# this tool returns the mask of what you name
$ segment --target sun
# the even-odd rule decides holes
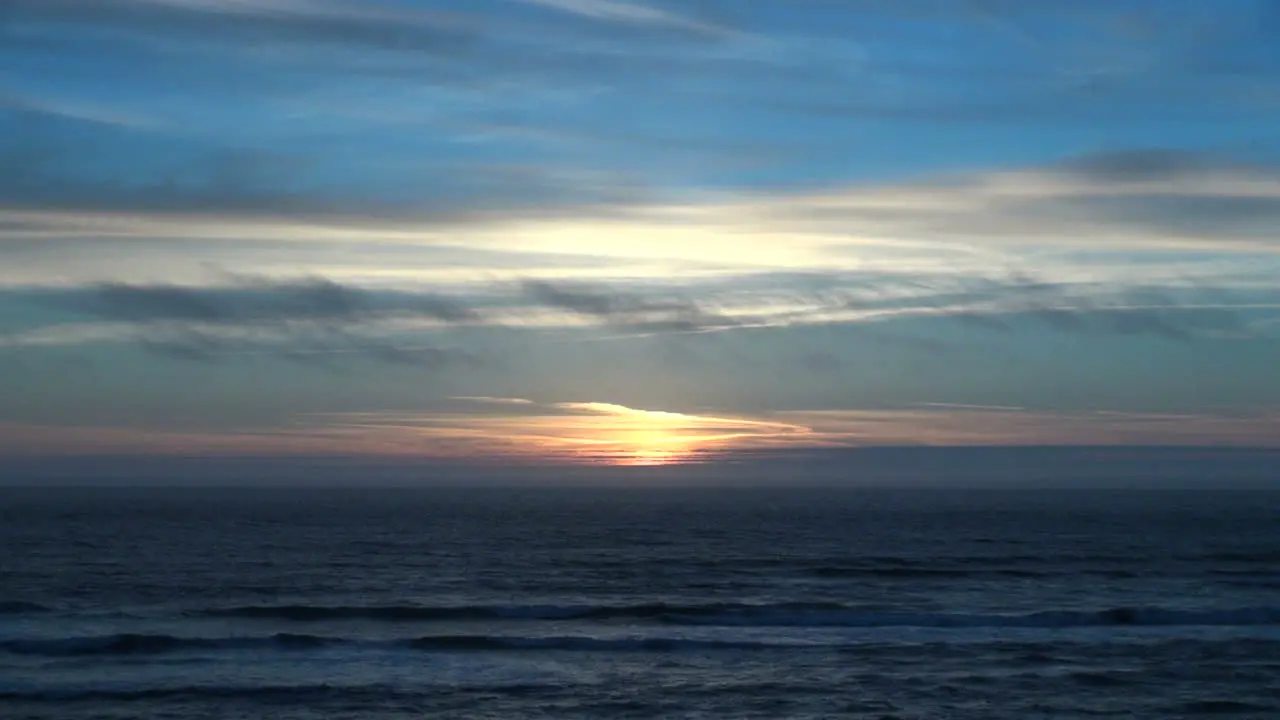
[[[612,464],[622,466],[661,466],[681,463],[688,456],[683,453],[671,450],[638,449],[629,455],[622,455],[613,459]]]
[[[614,443],[615,454],[610,459],[611,464],[622,466],[660,466],[676,464],[688,461],[694,450],[692,439],[659,427],[643,430],[620,433]]]
[[[605,402],[562,402],[549,404],[530,414],[470,414],[457,416],[466,423],[450,428],[436,426],[431,429],[442,438],[447,431],[461,441],[502,443],[495,450],[534,459],[575,464],[651,467],[715,462],[731,456],[737,449],[757,444],[776,443],[785,436],[807,435],[807,427],[765,419],[715,414],[696,414],[636,408]],[[513,401],[483,396],[469,400],[537,408],[533,401]]]

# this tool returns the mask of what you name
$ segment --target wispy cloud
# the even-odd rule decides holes
[[[743,3],[601,0],[0,0],[0,421],[122,415],[161,426],[228,428],[238,418],[389,407],[418,413],[316,422],[305,441],[410,453],[626,457],[646,448],[650,459],[928,437],[941,442],[1031,442],[1037,438],[1246,437],[1250,431],[1205,409],[1274,402],[1269,375],[1280,330],[1280,162],[1268,120],[1277,106],[1272,9],[1261,4],[1143,3],[869,0]],[[1117,408],[1190,408],[1190,419],[1055,414],[1116,400]],[[860,406],[898,410],[783,419],[768,409]],[[66,382],[54,362],[94,368],[94,381]],[[315,391],[335,386],[302,369],[342,372],[343,392]],[[168,390],[183,383],[215,390],[183,401]],[[430,382],[411,382],[396,366],[431,369]]]
[[[388,291],[377,292],[342,284],[328,278],[316,277],[293,280],[280,280],[240,277],[233,284],[221,287],[192,287],[106,283],[72,297],[59,298],[82,312],[117,321],[138,321],[173,320],[212,323],[245,323],[310,320],[352,323],[390,316],[419,316],[449,324],[479,320],[479,313],[458,302],[437,294]]]
[[[565,402],[542,405],[521,402],[512,414],[372,413],[327,416],[318,419],[322,425],[345,428],[344,432],[391,433],[416,433],[426,450],[440,444],[455,448],[461,443],[471,455],[507,455],[547,462],[640,465],[701,462],[724,457],[724,453],[744,443],[769,443],[772,439],[808,433],[806,427],[776,420],[707,413],[685,413],[640,409],[613,403],[593,402]]]
[[[98,104],[30,96],[6,91],[0,86],[0,112],[6,111],[73,119],[85,122],[132,129],[147,129],[159,126],[160,121],[156,118],[127,109],[109,107]]]
[[[497,415],[368,413],[324,418],[322,422],[376,434],[385,431],[419,433],[425,447],[464,440],[476,453],[499,452],[551,461],[623,464],[653,464],[725,460],[759,451],[783,451],[886,446],[1014,446],[1087,445],[1096,446],[1205,445],[1279,448],[1280,414],[1259,413],[1226,415],[1207,413],[1182,414],[1091,412],[1062,413],[1008,407],[937,404],[899,410],[786,411],[757,416],[652,411],[603,402],[577,402],[520,408],[519,414]]]
[[[0,347],[29,348],[127,342],[175,359],[224,359],[263,353],[283,354],[303,360],[363,354],[393,360],[413,358],[414,347],[423,360],[442,360],[445,350],[430,350],[440,334],[455,328],[487,328],[515,342],[529,342],[532,333],[574,331],[559,342],[786,328],[804,326],[878,326],[892,329],[895,324],[926,322],[922,327],[963,329],[971,342],[1029,331],[1048,331],[1085,338],[1148,337],[1180,342],[1260,341],[1274,334],[1273,318],[1280,314],[1280,292],[1262,287],[1241,289],[1226,298],[1216,285],[1192,282],[1074,281],[1041,279],[1026,272],[913,273],[866,271],[803,275],[768,273],[677,281],[620,284],[537,281],[454,284],[443,291],[420,283],[356,284],[319,276],[276,278],[222,274],[214,285],[173,285],[108,282],[84,286],[14,288],[0,291],[14,323]]]
[[[599,287],[593,288],[575,287],[543,281],[530,281],[523,284],[524,291],[534,302],[550,307],[559,308],[602,321],[618,329],[630,332],[697,332],[740,326],[743,322],[743,318],[735,318],[691,300],[670,295],[657,297],[614,291]]]
[[[867,244],[917,241],[1003,247],[1105,247],[1109,249],[1276,249],[1271,228],[1280,218],[1280,166],[1241,162],[1213,155],[1154,149],[1087,155],[1040,167],[958,174],[894,186],[849,189],[765,199],[756,203],[729,204],[745,218],[774,228],[813,233],[856,233]]]
[[[515,404],[510,414],[424,413],[350,413],[319,416],[287,428],[263,428],[229,433],[133,428],[44,427],[14,424],[0,425],[0,454],[13,455],[108,453],[263,455],[335,454],[412,457],[486,464],[491,462],[553,464],[662,465],[757,459],[812,451],[893,446],[967,447],[972,446],[1131,446],[1280,448],[1280,414],[1225,415],[1093,412],[1067,413],[944,406],[906,410],[785,411],[757,417],[643,410],[610,403],[586,402],[549,405]]]
[[[170,359],[209,361],[249,355],[272,355],[310,364],[325,363],[353,357],[399,364],[434,366],[472,362],[475,358],[464,351],[424,344],[421,337],[389,337],[379,326],[406,322],[420,330],[480,321],[480,313],[444,296],[427,292],[378,291],[344,285],[326,278],[314,277],[291,280],[275,280],[240,276],[223,286],[195,287],[106,283],[91,288],[37,289],[9,295],[34,307],[70,314],[71,321],[53,314],[49,324],[12,336],[0,344],[14,347],[103,342],[129,342]],[[74,322],[85,317],[100,319],[97,323]]]
[[[432,201],[381,204],[280,189],[303,185],[297,159],[247,152],[212,159],[186,183],[165,187],[162,175],[127,188],[53,175],[59,165],[29,154],[13,159],[29,165],[25,184],[0,185],[0,219],[42,224],[52,232],[67,232],[72,224],[98,223],[143,237],[248,236],[258,240],[325,242],[377,238],[427,246],[464,244],[484,250],[590,255],[622,261],[662,258],[670,263],[737,268],[831,269],[887,260],[923,262],[940,252],[969,253],[972,261],[992,260],[984,254],[1104,249],[1112,253],[1149,251],[1276,252],[1273,224],[1280,222],[1280,165],[1179,151],[1141,150],[1081,156],[1041,166],[941,175],[905,183],[829,187],[805,192],[716,193],[677,203],[577,199],[540,203],[536,187],[523,199],[503,191],[486,196],[484,188],[451,211]]]
[[[1015,409],[1004,410],[938,407],[925,409],[897,411],[790,411],[777,414],[777,418],[811,427],[816,436],[850,446],[905,445],[965,446],[970,445],[1203,445],[1276,447],[1280,420],[1275,413],[1224,415],[1209,413],[1188,414],[1079,412],[1068,413]]]
[[[1017,406],[986,405],[955,403],[928,402],[918,404],[921,407],[950,410],[975,411],[1013,412],[1025,410],[1025,408]]]
[[[521,398],[505,397],[479,396],[455,396],[449,399],[475,403],[499,405],[533,405],[533,401]]]
[[[217,40],[296,42],[311,42],[393,49],[437,51],[456,48],[466,29],[458,17],[377,1],[355,3],[347,0],[10,0],[6,5],[5,22],[15,25],[30,23],[70,23],[97,30],[111,29],[165,37],[177,35],[202,41]]]
[[[524,3],[539,6],[605,22],[653,26],[663,26],[713,35],[737,34],[729,28],[642,3],[619,0],[519,0]]]

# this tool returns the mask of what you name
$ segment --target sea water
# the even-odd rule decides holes
[[[7,718],[753,718],[1073,718],[1280,717],[1280,493],[1200,491],[567,489],[550,490],[49,489],[0,491],[0,717]]]

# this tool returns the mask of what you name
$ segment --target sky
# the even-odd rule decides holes
[[[1115,446],[1280,449],[1280,1],[1265,0],[345,0],[5,0],[0,22],[0,465],[83,458],[392,458],[426,467],[733,466],[885,447]]]

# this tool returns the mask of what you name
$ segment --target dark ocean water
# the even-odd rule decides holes
[[[524,718],[1096,718],[1280,717],[1280,494],[1187,492],[564,490],[553,491],[267,490],[0,491],[0,718]]]

